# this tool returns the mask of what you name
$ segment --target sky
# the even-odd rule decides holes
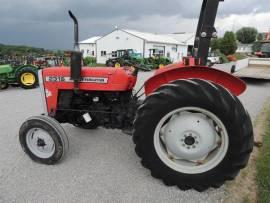
[[[71,20],[68,15],[68,10],[72,10],[79,20],[80,28],[80,40],[84,40],[92,36],[99,35],[104,35],[112,31],[116,27],[126,29],[132,29],[140,31],[158,33],[191,32],[195,33],[202,0],[113,0],[7,0],[0,0],[0,43],[5,44],[28,45],[50,49],[71,49],[73,45],[73,25]],[[221,37],[226,30],[235,31],[244,26],[254,26],[261,32],[268,32],[270,28],[270,5],[269,0],[226,0],[220,3],[220,5],[216,22],[216,27]]]

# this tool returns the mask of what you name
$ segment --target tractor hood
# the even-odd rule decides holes
[[[12,67],[9,65],[0,65],[0,74],[3,74],[12,72]]]
[[[134,76],[132,76],[131,72],[122,68],[100,67],[83,67],[81,73],[81,78],[79,82],[81,82],[80,89],[84,89],[85,85],[87,85],[88,90],[96,90],[113,91],[111,90],[118,91],[124,91],[132,89],[136,81]],[[56,67],[50,68],[43,69],[43,79],[45,83],[70,83],[75,82],[71,78],[71,69],[68,67]]]

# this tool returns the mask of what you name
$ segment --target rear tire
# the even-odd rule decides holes
[[[17,77],[18,75],[17,80],[21,87],[25,89],[33,89],[37,87],[38,83],[38,77],[36,71],[31,67],[25,67],[18,71]]]
[[[56,163],[60,161],[68,150],[69,146],[68,138],[64,130],[60,124],[54,119],[50,117],[46,116],[35,116],[26,120],[22,125],[19,132],[19,140],[23,150],[31,159],[37,162],[44,164],[51,165]]]
[[[224,184],[225,180],[232,180],[236,177],[240,170],[246,166],[253,148],[253,130],[251,121],[249,115],[238,99],[224,88],[219,85],[202,80],[196,79],[178,80],[161,87],[145,99],[142,105],[138,109],[134,124],[133,139],[136,153],[141,158],[142,165],[150,170],[153,177],[161,179],[167,185],[177,185],[180,189],[185,190],[193,188],[198,191],[203,191],[211,187],[217,188]],[[199,143],[210,143],[205,159],[200,159],[197,157],[203,155],[195,150],[205,151],[206,147]],[[184,138],[181,138],[182,134],[178,133],[188,128],[189,125],[193,126]],[[189,117],[198,119],[194,123],[186,122]],[[196,132],[197,126],[200,122],[204,130]],[[172,136],[175,130],[177,131],[176,139]],[[168,115],[176,110],[176,114],[171,114],[171,117],[165,117]],[[175,157],[178,149],[181,152]],[[197,139],[199,144],[196,147]],[[171,143],[172,137],[175,139]],[[202,136],[203,133],[207,134]],[[210,136],[213,135],[214,139]]]

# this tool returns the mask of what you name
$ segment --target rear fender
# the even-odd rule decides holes
[[[32,70],[37,72],[38,74],[38,67],[30,64],[28,65],[24,65],[14,68],[16,69],[16,73],[18,73],[18,71],[20,71],[22,69],[27,67],[32,68]]]
[[[148,95],[155,91],[158,88],[163,85],[171,82],[175,80],[184,79],[201,79],[210,81],[220,85],[227,89],[232,93],[237,96],[241,95],[246,89],[246,84],[241,80],[228,73],[216,69],[205,67],[174,67],[170,68],[166,68],[161,71],[157,71],[155,75],[146,81],[145,86],[145,94]]]

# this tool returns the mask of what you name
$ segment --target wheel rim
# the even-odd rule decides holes
[[[30,73],[23,73],[21,76],[21,81],[23,85],[30,86],[34,84],[36,79],[35,78],[34,74]]]
[[[206,172],[216,167],[224,158],[228,150],[229,143],[229,139],[227,131],[224,125],[219,118],[207,110],[195,107],[186,107],[177,109],[169,113],[162,118],[155,129],[154,138],[154,146],[158,156],[162,162],[172,169],[184,174],[197,174]]]
[[[27,132],[26,139],[26,143],[30,151],[36,156],[40,158],[46,159],[51,157],[55,152],[55,145],[54,141],[50,135],[45,130],[38,128],[33,128]]]
[[[161,69],[165,67],[164,64],[160,64],[159,67],[159,69]]]
[[[119,63],[115,63],[115,68],[120,68],[121,66],[121,64]]]

